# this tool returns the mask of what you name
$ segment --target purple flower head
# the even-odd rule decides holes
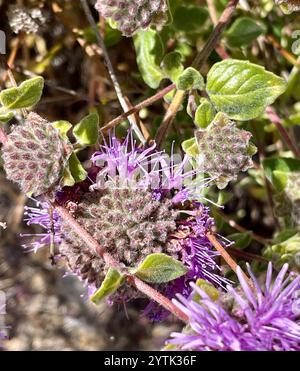
[[[216,258],[220,254],[214,248],[205,233],[214,225],[214,219],[209,216],[209,208],[199,203],[195,203],[196,208],[195,213],[195,218],[181,220],[178,228],[179,234],[172,242],[175,245],[180,244],[182,253],[182,260],[189,270],[186,275],[175,280],[163,288],[163,292],[165,296],[171,299],[175,297],[177,293],[181,293],[185,297],[189,297],[191,293],[191,288],[190,283],[199,279],[203,279],[218,287],[225,289],[227,285],[232,282],[225,278],[221,275],[221,269],[216,262]],[[150,302],[144,312],[154,321],[160,321],[168,315],[168,312],[162,308],[155,302]]]
[[[153,193],[157,198],[162,193],[164,194],[171,191],[177,191],[174,195],[174,202],[182,202],[197,197],[201,197],[201,192],[209,179],[205,179],[192,168],[189,157],[185,156],[182,160],[180,156],[173,153],[169,156],[163,151],[155,151],[156,146],[155,142],[151,147],[144,149],[138,148],[130,132],[122,144],[115,136],[111,136],[108,143],[105,141],[101,147],[101,151],[96,153],[91,157],[94,164],[100,168],[95,184],[91,189],[102,189],[107,186],[129,187],[139,189],[151,189]]]
[[[93,176],[89,178],[89,184],[77,184],[73,190],[69,186],[57,195],[58,202],[68,207],[72,206],[71,212],[76,220],[111,254],[124,266],[131,268],[136,267],[151,253],[162,253],[167,254],[180,261],[188,268],[188,273],[179,279],[160,285],[158,289],[172,299],[178,291],[188,297],[191,292],[190,282],[200,278],[205,279],[217,286],[225,287],[228,281],[221,277],[219,268],[215,261],[217,254],[205,234],[213,226],[213,220],[209,215],[209,209],[200,203],[203,189],[209,181],[192,169],[188,155],[182,159],[173,153],[169,157],[165,152],[155,150],[155,143],[149,148],[139,148],[130,133],[122,143],[113,136],[103,143],[99,151],[92,156],[93,168]],[[102,258],[89,251],[79,236],[74,233],[67,224],[60,220],[55,212],[50,219],[47,205],[42,204],[42,210],[32,208],[27,210],[27,224],[40,224],[47,232],[39,235],[39,239],[30,245],[31,250],[36,250],[42,245],[54,242],[59,245],[60,253],[66,259],[69,269],[90,287],[99,288],[104,278],[106,268]],[[120,297],[127,300],[137,296],[122,289]]]
[[[216,262],[216,258],[219,254],[213,247],[206,235],[207,231],[213,227],[214,223],[214,219],[209,216],[209,208],[195,201],[194,206],[195,208],[192,213],[192,218],[181,220],[179,228],[182,228],[190,232],[182,242],[183,244],[183,262],[189,267],[189,271],[185,279],[187,290],[189,293],[190,289],[187,284],[193,280],[201,278],[206,280],[216,285],[224,288],[228,285],[229,281],[220,275],[220,268]]]
[[[233,298],[230,307],[223,299],[222,294],[217,301],[213,301],[207,294],[194,284],[192,284],[194,292],[188,299],[180,295],[174,302],[189,318],[189,328],[183,333],[173,333],[169,343],[174,345],[183,350],[197,350],[234,351],[238,350],[247,351],[253,351],[257,350],[264,351],[300,350],[300,312],[299,308],[300,286],[300,276],[292,280],[292,274],[285,278],[288,268],[287,264],[282,268],[272,284],[272,263],[268,267],[267,275],[264,287],[261,287],[248,265],[248,271],[253,283],[253,289],[248,285],[239,267],[237,273],[240,284],[239,290],[228,286],[229,295]],[[195,301],[195,294],[199,295],[201,299]]]

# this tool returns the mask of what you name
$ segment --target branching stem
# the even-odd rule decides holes
[[[230,21],[233,14],[238,4],[239,0],[230,0],[228,4],[222,14],[216,26],[207,41],[200,53],[196,57],[192,65],[196,69],[201,69],[216,46],[220,40],[221,37],[224,30]],[[156,136],[156,140],[158,148],[162,145],[169,129],[174,120],[181,105],[185,97],[185,92],[179,90],[175,95],[171,104],[168,109],[166,113],[163,121],[158,131]]]
[[[113,267],[120,271],[124,271],[124,268],[121,267],[119,262],[115,260],[113,256],[106,252],[104,248],[81,226],[65,208],[57,204],[53,205],[60,216],[74,231],[88,246],[94,253],[102,257],[107,265],[110,267]],[[179,309],[167,298],[150,286],[136,277],[132,275],[125,271],[127,278],[127,282],[131,284],[137,288],[141,292],[162,306],[184,322],[187,322],[188,320],[187,316]]]
[[[106,46],[91,12],[90,8],[86,0],[80,0],[84,11],[89,22],[97,38],[98,43],[102,51],[105,62],[112,82],[121,106],[124,112],[129,111],[129,107],[124,96],[113,66],[110,59]],[[142,133],[136,123],[134,116],[128,116],[128,119],[134,131],[140,140],[143,144],[147,143]]]

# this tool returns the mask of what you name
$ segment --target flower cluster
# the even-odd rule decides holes
[[[2,148],[4,162],[4,166],[8,179],[16,182],[24,193],[38,196],[44,193],[51,191],[59,182],[69,157],[72,152],[72,146],[63,140],[58,130],[53,127],[49,122],[35,113],[30,113],[24,124],[13,128]]]
[[[289,12],[299,11],[300,9],[300,4],[299,0],[275,0],[276,4],[280,5]]]
[[[300,275],[296,278],[289,276],[285,278],[289,265],[284,265],[272,285],[272,266],[270,262],[268,269],[264,288],[261,287],[248,265],[248,270],[254,287],[248,285],[240,268],[237,273],[241,285],[236,289],[228,287],[229,293],[221,296],[217,301],[212,300],[206,293],[194,284],[194,293],[187,299],[180,295],[174,302],[189,318],[189,327],[182,333],[173,333],[169,343],[179,349],[185,350],[244,351],[253,351],[258,350],[263,351],[300,350]]]
[[[131,36],[139,29],[144,29],[151,25],[162,26],[166,21],[168,8],[166,0],[100,0],[95,5],[97,10],[106,18],[110,18],[115,21],[119,30],[126,36]]]
[[[19,32],[32,33],[37,33],[41,27],[41,26],[45,24],[47,20],[41,9],[37,8],[28,9],[25,7],[18,5],[10,5],[7,15],[9,20],[10,27],[11,27],[14,33],[18,34]]]
[[[228,182],[235,179],[240,171],[245,171],[253,166],[251,155],[252,147],[249,142],[252,135],[250,132],[243,130],[237,129],[235,122],[229,120],[223,115],[219,115],[209,126],[206,130],[198,130],[196,133],[196,137],[200,154],[198,158],[198,166],[215,179],[219,188],[225,188]]]
[[[58,201],[67,206],[75,219],[83,227],[110,253],[125,267],[136,267],[151,253],[164,253],[182,262],[188,269],[188,274],[168,284],[159,285],[159,289],[173,297],[173,293],[183,292],[187,297],[191,292],[189,282],[201,277],[218,286],[225,286],[228,282],[222,275],[215,259],[217,255],[206,236],[207,231],[211,229],[213,222],[208,213],[208,208],[203,206],[198,200],[205,180],[189,180],[197,175],[195,171],[184,169],[189,163],[188,157],[176,163],[174,155],[169,161],[165,153],[156,151],[155,146],[145,149],[137,148],[130,134],[122,144],[114,137],[101,146],[101,150],[93,155],[92,160],[94,164],[93,173],[97,168],[95,182],[89,188],[78,186],[73,193],[72,188],[64,189],[58,196]],[[71,271],[87,284],[91,290],[100,287],[106,272],[102,258],[94,252],[87,249],[81,238],[74,233],[69,226],[54,215],[53,220],[55,228],[55,240],[59,245],[60,253],[66,261]],[[35,208],[30,210],[28,223],[40,224],[49,231],[49,219],[45,218],[47,211],[37,212]],[[42,234],[40,239],[32,243],[34,249],[50,240],[49,234]],[[125,290],[123,295],[116,295],[112,300],[127,300],[137,295],[128,295]]]

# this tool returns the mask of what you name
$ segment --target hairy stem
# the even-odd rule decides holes
[[[119,124],[125,119],[129,116],[151,105],[157,101],[161,99],[168,93],[177,87],[176,86],[175,84],[171,84],[154,95],[138,104],[131,109],[129,111],[125,112],[111,121],[109,122],[101,128],[101,131],[106,132],[110,130]]]
[[[92,28],[95,33],[98,42],[103,54],[111,80],[113,84],[119,101],[122,108],[124,112],[129,111],[129,107],[124,96],[113,66],[110,59],[106,46],[91,12],[88,4],[86,0],[80,0],[85,13],[88,20]],[[140,141],[145,145],[146,141],[142,133],[136,123],[134,116],[128,116],[128,119],[133,129]]]
[[[230,21],[235,10],[240,0],[230,0],[219,19],[218,23],[214,29],[204,47],[201,51],[196,57],[192,65],[195,68],[200,69],[206,61],[212,52],[219,41],[221,37],[223,32],[227,26]]]
[[[172,302],[150,286],[136,277],[124,271],[119,262],[115,260],[113,256],[106,252],[104,248],[100,246],[98,242],[81,226],[65,208],[57,204],[53,205],[60,216],[74,231],[87,245],[92,251],[102,257],[107,265],[125,273],[127,277],[127,281],[134,286],[141,292],[162,306],[184,322],[188,320],[187,316],[172,303]]]
[[[235,261],[226,250],[218,241],[214,234],[210,233],[206,233],[208,234],[206,235],[209,240],[213,245],[217,251],[221,254],[222,257],[233,271],[236,273],[237,273],[238,264]],[[244,272],[243,274],[245,279],[250,286],[252,286],[252,282],[249,278]]]
[[[8,65],[9,69],[6,69],[4,74],[1,80],[1,83],[4,83],[6,80],[8,76],[10,71],[12,68],[17,55],[20,44],[20,36],[17,40],[17,41],[10,54],[7,63],[7,67]]]
[[[218,43],[222,35],[222,33],[230,21],[234,11],[238,4],[239,0],[230,0],[228,4],[222,14],[216,26],[207,41],[200,53],[199,52],[191,66],[197,69],[201,69],[214,49]],[[185,92],[179,90],[175,95],[171,104],[168,109],[161,125],[157,132],[156,139],[157,144],[159,149],[162,144],[165,138],[170,127],[173,122],[182,103],[185,97]]]

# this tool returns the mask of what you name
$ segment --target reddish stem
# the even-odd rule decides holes
[[[81,226],[65,208],[59,205],[55,204],[54,206],[56,210],[60,216],[88,246],[93,252],[97,254],[103,258],[105,262],[109,267],[113,267],[122,272],[126,274],[128,282],[133,285],[141,292],[162,306],[183,321],[186,322],[188,321],[188,317],[169,300],[153,288],[141,280],[125,271],[117,260],[115,260],[113,256],[106,252],[104,248],[100,246],[98,242]]]
[[[168,93],[177,87],[176,86],[175,84],[171,84],[154,95],[138,104],[128,111],[122,114],[111,121],[101,128],[101,132],[106,132],[113,128],[126,119],[126,118],[142,109],[147,107],[151,105],[157,101],[161,99]]]
[[[214,234],[210,233],[206,233],[208,234],[206,235],[209,240],[215,248],[218,251],[229,266],[235,273],[237,273],[237,269],[239,266],[226,250],[218,241]],[[243,273],[244,278],[249,285],[252,286],[253,284],[251,280],[252,279],[249,279],[247,275],[243,272],[242,275]]]
[[[216,47],[221,38],[223,32],[226,27],[230,21],[235,10],[238,4],[239,0],[230,0],[227,5],[220,17],[220,18],[212,33],[210,35],[202,50],[198,53],[195,59],[192,64],[192,67],[196,69],[201,70],[201,69],[213,51]],[[155,140],[157,144],[157,148],[161,147],[164,141],[169,129],[173,122],[176,117],[178,111],[185,97],[185,91],[178,90],[173,99],[157,132]]]

